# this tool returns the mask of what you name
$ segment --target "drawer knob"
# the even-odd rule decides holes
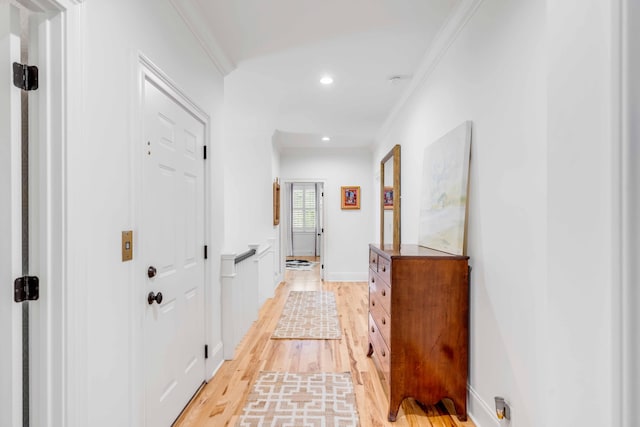
[[[386,291],[384,290],[382,290],[382,295],[383,297],[386,296]]]
[[[373,326],[371,328],[371,332],[374,333],[375,333],[375,330]]]
[[[371,304],[373,305],[371,306],[375,306],[375,301],[372,300]]]
[[[386,272],[386,266],[383,266],[382,271],[385,272]]]
[[[383,357],[386,357],[386,354],[384,350],[382,350],[381,353]]]
[[[382,318],[382,324],[385,325],[386,325],[386,321],[385,318]]]

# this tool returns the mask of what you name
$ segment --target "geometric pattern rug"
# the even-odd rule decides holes
[[[333,292],[321,291],[290,291],[280,318],[271,339],[341,339],[341,331],[337,312],[335,296]]]
[[[260,372],[259,376],[249,395],[241,416],[235,426],[242,427],[275,426],[290,426],[294,427],[303,426],[348,427],[359,426],[359,419],[357,411],[354,391],[350,373],[298,373],[276,372]]]

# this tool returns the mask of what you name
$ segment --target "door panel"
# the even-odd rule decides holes
[[[154,277],[145,277],[147,292],[161,293],[163,297],[161,303],[142,301],[146,308],[145,325],[145,362],[146,426],[167,426],[172,423],[204,380],[204,266],[203,262],[204,232],[204,161],[200,155],[203,146],[205,130],[204,124],[155,84],[146,79],[144,89],[145,139],[144,146],[141,242],[146,276],[148,266],[154,266],[157,272]]]
[[[317,237],[315,232],[293,232],[293,256],[315,256],[315,251],[316,239]]]

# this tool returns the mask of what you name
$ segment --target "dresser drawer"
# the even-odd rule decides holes
[[[382,337],[378,328],[370,314],[369,317],[369,341],[373,347],[373,351],[379,362],[379,367],[384,376],[389,384],[390,364],[390,352],[389,348]]]
[[[370,250],[369,261],[370,265],[370,269],[377,273],[378,270],[378,256],[375,252],[371,251]]]
[[[391,294],[392,288],[382,279],[380,275],[376,274],[370,272],[369,283],[369,291],[371,295],[375,295],[378,302],[382,304],[387,313],[391,314]]]
[[[378,274],[385,280],[387,284],[391,284],[391,267],[390,260],[387,259],[380,256],[378,258]]]
[[[379,331],[387,346],[390,344],[390,328],[391,320],[389,314],[385,310],[381,304],[373,294],[370,294],[370,300],[369,311],[371,316],[373,320],[377,326]]]

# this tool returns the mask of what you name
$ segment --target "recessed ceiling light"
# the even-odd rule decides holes
[[[333,78],[327,74],[320,79],[320,83],[324,85],[329,85],[333,83]]]
[[[323,141],[327,142],[331,140],[331,138],[327,136],[323,136],[325,137],[322,137],[322,141]]]

